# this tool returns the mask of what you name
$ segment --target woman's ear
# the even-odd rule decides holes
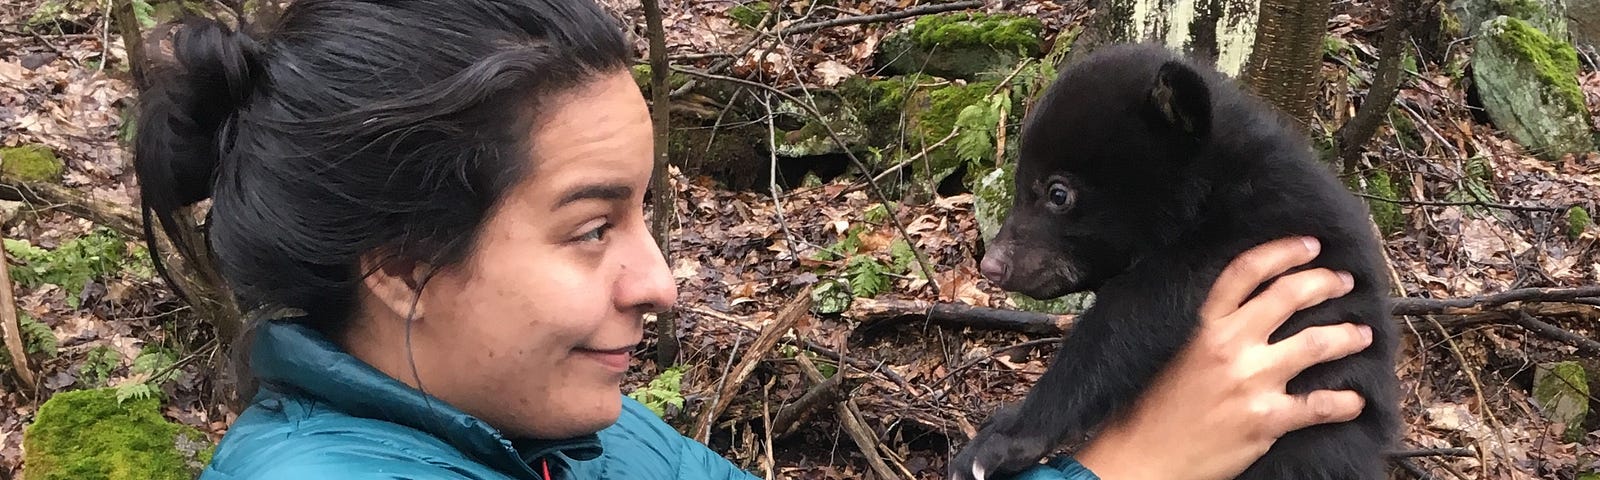
[[[425,306],[421,295],[430,267],[425,263],[392,255],[370,254],[362,257],[363,284],[368,295],[372,296],[381,306],[396,318],[412,320],[420,320],[425,317]]]

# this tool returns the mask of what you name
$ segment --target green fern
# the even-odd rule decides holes
[[[684,370],[682,366],[673,366],[665,370],[646,385],[630,393],[630,397],[640,402],[659,416],[666,417],[666,406],[670,405],[679,409],[683,408],[684,400],[681,394],[681,386]]]
[[[54,250],[42,249],[22,240],[6,239],[4,245],[8,254],[16,261],[11,267],[11,275],[16,283],[25,287],[34,288],[44,284],[57,285],[69,293],[66,300],[70,307],[78,309],[82,290],[89,281],[111,277],[121,272],[131,272],[142,278],[154,276],[148,252],[142,248],[129,248],[125,239],[113,231],[102,228],[64,243]]]
[[[91,387],[97,387],[102,385],[109,379],[110,375],[121,363],[121,356],[114,350],[107,346],[102,345],[90,350],[87,354],[85,359],[80,367],[80,381]]]
[[[870,255],[860,255],[851,258],[846,270],[850,285],[855,296],[865,298],[871,298],[888,289],[890,282],[885,266]]]
[[[143,382],[128,382],[116,387],[116,400],[120,404],[128,400],[138,400],[160,396],[160,390],[156,387],[149,383]]]
[[[37,321],[32,317],[22,312],[18,312],[20,331],[22,332],[27,353],[40,354],[50,357],[57,356],[58,342],[56,336],[49,326]]]

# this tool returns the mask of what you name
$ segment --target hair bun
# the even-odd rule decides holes
[[[192,17],[184,20],[171,36],[172,58],[152,65],[146,91],[142,93],[134,156],[145,204],[160,214],[208,198],[219,163],[231,140],[229,133],[236,114],[245,107],[262,70],[260,45],[247,35],[214,20]]]

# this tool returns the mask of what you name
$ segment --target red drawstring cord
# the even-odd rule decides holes
[[[550,474],[548,463],[546,459],[541,459],[542,470],[543,474],[543,480],[553,480]]]

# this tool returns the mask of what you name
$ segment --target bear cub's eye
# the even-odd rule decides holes
[[[1048,195],[1048,199],[1050,206],[1059,209],[1069,206],[1073,198],[1073,192],[1065,185],[1061,183],[1053,183],[1049,188]]]

